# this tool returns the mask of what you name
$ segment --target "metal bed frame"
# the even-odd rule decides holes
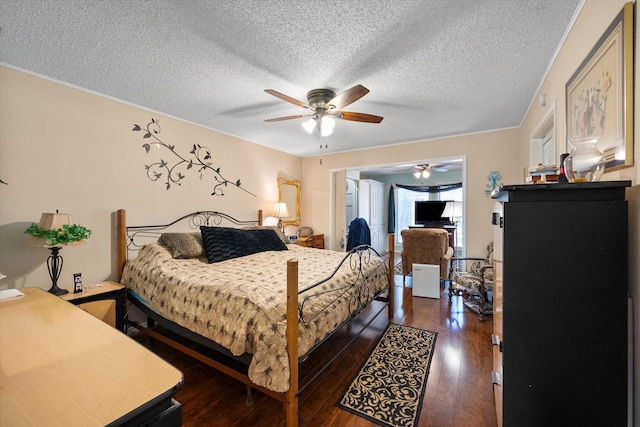
[[[353,249],[345,254],[343,259],[330,276],[317,283],[302,289],[298,288],[298,261],[294,259],[287,261],[286,323],[287,327],[286,339],[290,369],[290,387],[286,392],[280,393],[255,384],[249,378],[247,373],[252,354],[233,356],[230,351],[211,340],[193,332],[164,317],[147,304],[140,296],[127,289],[128,300],[147,316],[147,325],[127,320],[127,324],[156,339],[184,353],[245,384],[247,391],[246,405],[253,404],[252,389],[256,389],[284,403],[287,427],[294,427],[298,425],[298,397],[301,391],[322,373],[322,368],[304,384],[299,383],[299,366],[311,352],[329,338],[331,334],[313,347],[306,355],[299,355],[297,339],[299,323],[314,320],[304,318],[304,305],[306,298],[299,304],[298,295],[329,280],[344,263],[349,263],[352,269],[357,269],[361,272],[362,263],[367,261],[373,255],[381,256],[373,248],[364,245]],[[143,246],[139,239],[156,240],[160,234],[172,226],[186,220],[190,228],[196,228],[202,225],[208,226],[219,225],[224,221],[237,226],[248,225],[262,225],[262,211],[258,211],[258,220],[240,221],[226,214],[214,211],[203,211],[191,213],[167,224],[144,226],[126,226],[126,210],[121,209],[117,211],[117,238],[119,279],[121,276],[130,251],[136,251]],[[387,296],[383,297],[384,290],[370,299],[384,302],[383,307],[376,312],[363,327],[360,332],[364,331],[383,310],[387,307],[389,319],[393,318],[393,256],[394,235],[389,234],[389,243],[388,262],[385,266],[389,284]],[[362,310],[355,310],[345,322],[335,329],[334,333],[352,320]],[[340,355],[348,345],[338,352],[327,362],[326,367]],[[351,340],[349,344],[358,337],[358,333]]]

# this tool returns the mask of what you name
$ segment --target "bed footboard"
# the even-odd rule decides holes
[[[287,262],[287,308],[286,312],[287,322],[287,328],[286,335],[290,368],[290,385],[289,389],[285,394],[285,415],[287,427],[298,427],[298,421],[299,367],[298,358],[298,327],[299,323],[298,318],[298,260],[292,259]]]

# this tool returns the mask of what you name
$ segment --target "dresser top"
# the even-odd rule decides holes
[[[621,200],[625,200],[625,188],[631,186],[631,181],[605,181],[599,182],[565,183],[529,184],[509,185],[503,186],[497,194],[497,200],[504,202],[527,201],[561,201],[584,200],[602,201]]]

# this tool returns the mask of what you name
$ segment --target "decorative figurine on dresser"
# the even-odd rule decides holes
[[[494,217],[494,347],[494,389],[499,426],[627,426],[628,406],[628,312],[627,205],[624,188],[631,186],[629,181],[503,186],[498,194]]]

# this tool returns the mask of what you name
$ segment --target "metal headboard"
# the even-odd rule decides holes
[[[258,210],[258,216],[256,220],[239,220],[227,214],[216,211],[199,211],[187,214],[166,224],[162,224],[129,226],[126,225],[126,211],[120,208],[117,213],[118,235],[118,265],[120,277],[130,252],[136,252],[146,244],[158,239],[161,234],[177,224],[184,223],[191,229],[196,230],[201,226],[218,226],[222,224],[228,224],[237,226],[262,225],[262,210]]]
[[[239,220],[227,214],[216,211],[198,211],[183,216],[167,224],[156,225],[130,226],[125,227],[128,241],[127,246],[129,250],[136,250],[144,246],[136,242],[136,238],[141,237],[159,236],[169,228],[181,222],[185,222],[189,229],[198,230],[200,226],[220,226],[225,221],[231,224],[239,226],[257,225],[261,222],[260,219],[254,220]]]

